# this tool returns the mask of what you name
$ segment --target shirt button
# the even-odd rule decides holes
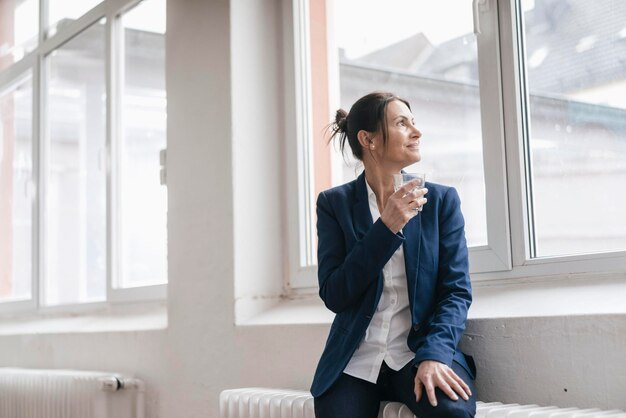
[[[386,323],[384,325],[383,323],[383,328],[386,329],[390,326]]]
[[[391,303],[395,305],[396,303],[396,299],[392,299],[391,302]]]

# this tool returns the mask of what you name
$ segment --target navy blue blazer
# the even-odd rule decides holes
[[[317,367],[311,389],[312,396],[321,396],[340,376],[362,339],[378,304],[383,288],[382,269],[400,245],[404,246],[405,260],[412,324],[407,343],[410,350],[415,353],[414,366],[425,360],[435,360],[450,366],[454,360],[464,367],[471,376],[475,376],[474,363],[456,348],[464,331],[468,310],[472,300],[468,264],[468,255],[459,196],[454,188],[426,182],[428,201],[419,215],[412,218],[399,234],[393,234],[380,219],[372,223],[365,177],[362,173],[356,180],[320,193],[317,202],[318,262],[319,293],[328,309],[336,313],[323,353]]]

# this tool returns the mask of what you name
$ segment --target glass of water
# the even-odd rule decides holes
[[[393,175],[394,191],[396,191],[405,184],[413,180],[418,180],[416,187],[411,191],[420,189],[425,187],[425,173],[398,173]],[[423,207],[419,207],[417,212],[421,212],[422,208]]]

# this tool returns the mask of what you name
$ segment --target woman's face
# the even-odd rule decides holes
[[[416,127],[413,115],[407,105],[400,101],[395,100],[387,104],[386,114],[387,132],[387,142],[386,147],[383,143],[383,136],[382,132],[377,133],[372,139],[373,150],[371,146],[370,149],[375,156],[376,161],[393,171],[398,171],[414,163],[420,161],[421,157],[419,147],[421,133]]]

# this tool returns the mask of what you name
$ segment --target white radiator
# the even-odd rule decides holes
[[[109,373],[62,370],[48,370],[5,368],[0,368],[0,418],[144,418],[144,386],[142,381]]]
[[[289,390],[258,388],[243,388],[239,389],[225,390],[220,394],[220,418],[314,418],[313,399],[309,392]],[[477,409],[476,418],[604,418],[626,418],[626,413],[620,410],[604,411],[597,409],[588,409],[545,407],[534,405],[502,404],[498,402],[486,403],[477,401]],[[405,405],[395,402],[382,402],[378,418],[416,418],[413,414]]]

